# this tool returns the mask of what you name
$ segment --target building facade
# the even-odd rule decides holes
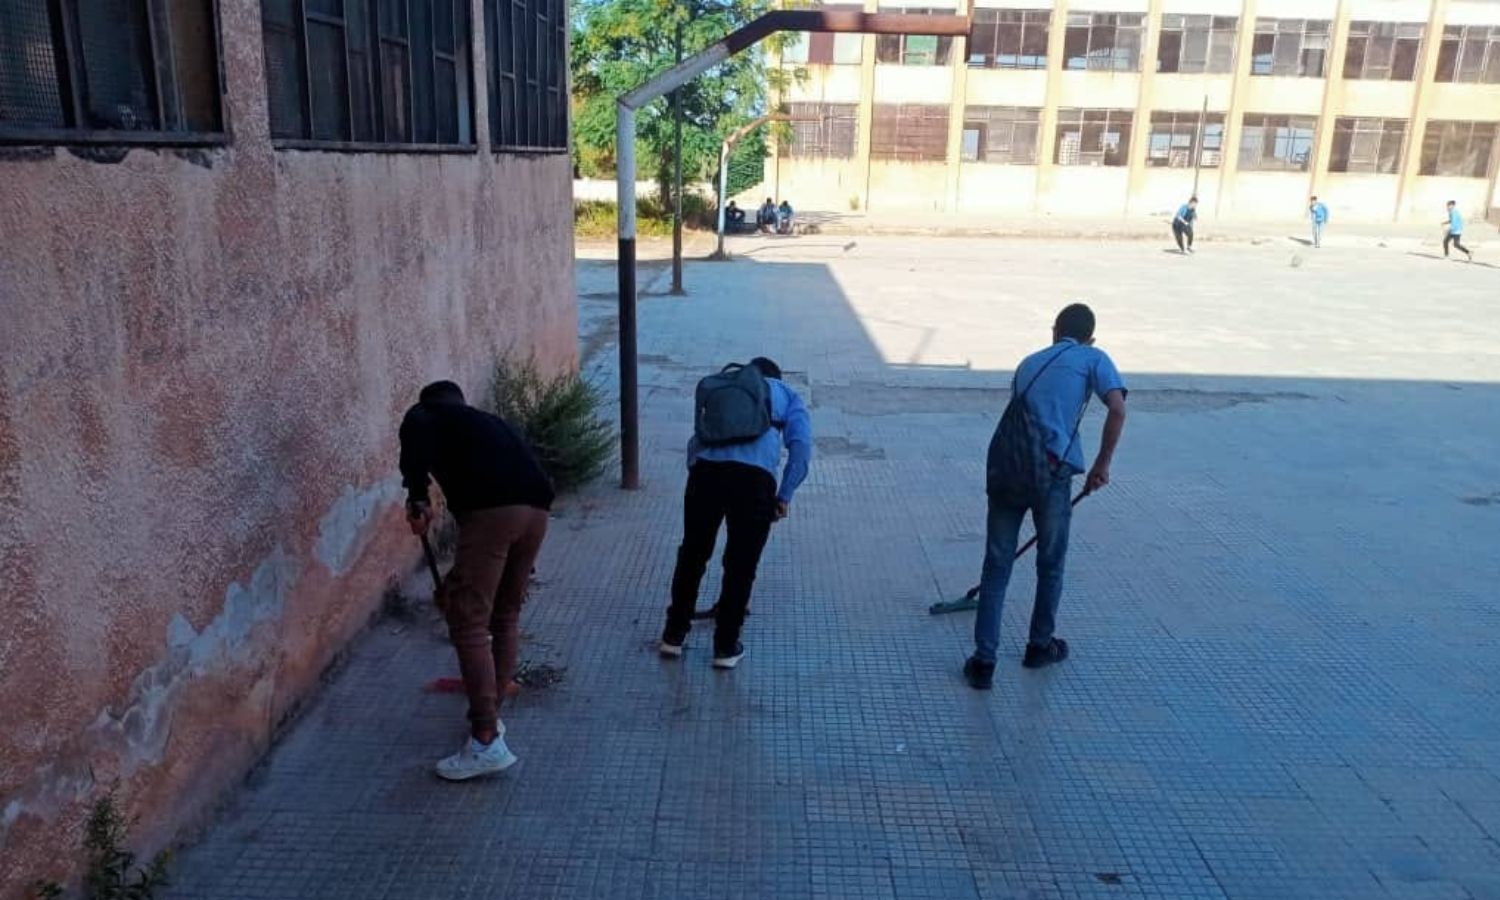
[[[865,11],[973,14],[968,38],[803,35],[779,54],[790,84],[778,98],[795,118],[775,157],[767,160],[766,187],[803,209],[936,212],[965,214],[1152,215],[1176,208],[1195,188],[1208,218],[1275,219],[1304,215],[1309,195],[1320,195],[1340,220],[1438,222],[1449,199],[1474,218],[1494,206],[1500,154],[1500,3],[1495,0],[957,0],[957,7],[934,0],[921,8],[886,6],[868,0]]]
[[[0,899],[28,897],[32,880],[77,872],[82,817],[112,784],[133,816],[132,849],[160,848],[237,782],[420,553],[402,517],[395,428],[423,382],[448,377],[483,390],[499,355],[531,356],[548,373],[576,365],[571,176],[567,134],[565,2],[553,0],[5,0],[0,14],[0,615]]]

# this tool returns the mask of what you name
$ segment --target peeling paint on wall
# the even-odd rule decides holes
[[[316,558],[335,575],[343,575],[359,556],[370,537],[379,512],[401,496],[400,477],[393,477],[361,492],[352,486],[345,488],[344,493],[319,523],[319,533],[315,551]]]
[[[199,632],[179,612],[167,626],[165,658],[139,674],[133,682],[124,706],[118,709],[103,709],[85,732],[81,742],[91,758],[108,757],[114,777],[127,778],[143,767],[160,763],[168,745],[176,696],[195,678],[226,672],[250,660],[257,627],[280,618],[296,575],[296,563],[279,545],[254,571],[246,582],[229,585],[221,613]],[[48,763],[36,772],[28,788],[7,802],[0,818],[0,846],[4,845],[10,829],[23,813],[51,820],[64,805],[86,799],[96,783],[91,766]]]

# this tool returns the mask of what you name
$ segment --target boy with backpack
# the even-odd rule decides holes
[[[992,687],[1002,610],[1022,522],[1029,508],[1037,533],[1037,587],[1023,667],[1039,668],[1063,661],[1068,655],[1068,643],[1053,636],[1069,536],[1073,477],[1086,471],[1078,431],[1090,396],[1097,396],[1109,409],[1099,451],[1085,481],[1085,494],[1109,484],[1111,461],[1124,426],[1126,388],[1110,357],[1094,347],[1095,315],[1085,304],[1073,304],[1061,310],[1054,323],[1052,346],[1027,357],[1017,368],[1012,385],[1012,397],[990,442],[987,460],[988,509],[985,553],[975,627],[975,649],[962,670],[970,686],[984,691]]]
[[[766,357],[757,357],[746,366],[732,365],[700,381],[696,391],[695,428],[687,453],[689,472],[684,501],[684,533],[671,586],[671,601],[659,648],[661,657],[681,658],[694,613],[700,583],[713,552],[721,523],[728,523],[721,592],[716,606],[713,667],[732,670],[745,654],[740,636],[758,564],[773,522],[786,517],[795,492],[808,473],[813,437],[807,408],[798,394],[781,380],[781,369]],[[778,490],[776,478],[784,445],[788,454]]]

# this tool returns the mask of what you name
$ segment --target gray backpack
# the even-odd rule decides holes
[[[770,385],[757,367],[749,365],[729,364],[720,372],[703,378],[696,387],[695,436],[702,446],[721,446],[748,442],[757,439],[772,427]]]

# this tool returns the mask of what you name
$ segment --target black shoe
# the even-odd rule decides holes
[[[735,668],[744,656],[745,651],[742,643],[737,642],[731,652],[716,650],[712,664],[714,668],[726,670]]]
[[[1057,638],[1052,638],[1049,643],[1040,645],[1028,643],[1023,660],[1023,667],[1035,669],[1062,662],[1068,657],[1068,646],[1065,640]]]
[[[987,663],[970,656],[966,661],[963,668],[963,675],[971,687],[977,690],[990,690],[993,685],[993,678],[996,664],[992,662]]]

